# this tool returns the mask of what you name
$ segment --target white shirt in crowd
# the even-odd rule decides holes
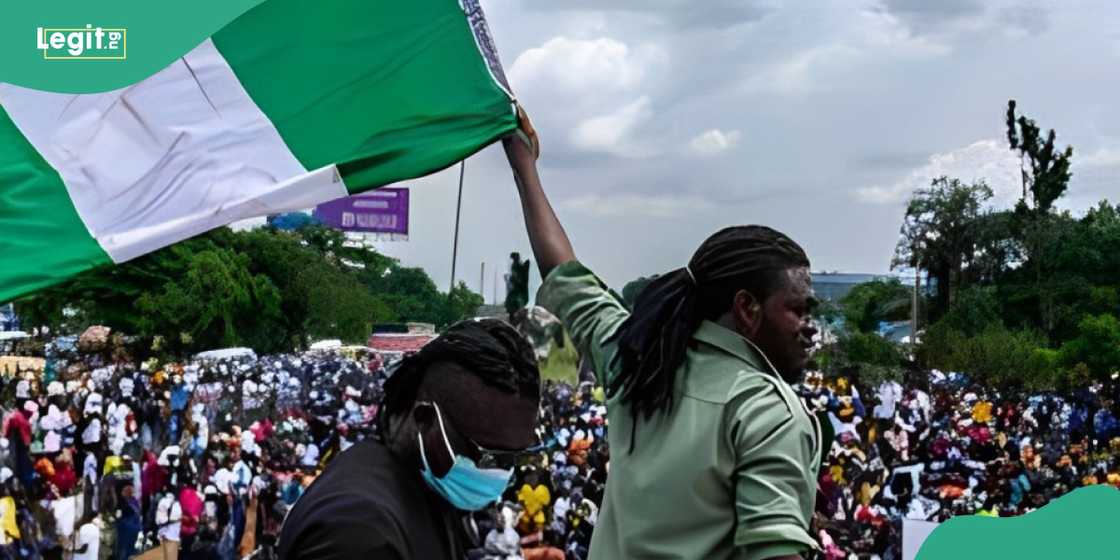
[[[83,477],[88,480],[94,482],[98,481],[97,468],[97,458],[91,453],[86,455],[83,466]]]
[[[75,551],[73,555],[73,560],[98,560],[99,555],[101,530],[97,526],[92,523],[86,523],[79,528]],[[81,549],[85,546],[85,552],[75,552]]]
[[[159,528],[159,537],[164,540],[178,542],[180,539],[180,533],[182,512],[180,504],[177,498],[171,493],[166,493],[158,503],[156,517],[156,523]]]
[[[253,476],[251,469],[248,466],[243,460],[239,460],[234,466],[232,472],[232,481],[235,486],[240,489],[246,489],[252,480]]]
[[[101,422],[99,418],[93,418],[82,433],[82,441],[86,444],[93,444],[99,442],[101,438]]]
[[[212,481],[219,492],[224,495],[230,493],[230,486],[235,480],[235,474],[229,469],[222,467],[215,472]]]

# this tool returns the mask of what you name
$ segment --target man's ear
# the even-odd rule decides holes
[[[446,442],[438,421],[435,407],[429,403],[416,403],[411,413],[418,433],[423,442],[424,453],[430,470],[435,477],[441,478],[449,472],[454,462],[454,458],[449,455]]]
[[[739,333],[752,340],[761,328],[763,315],[761,302],[752,294],[745,290],[739,290],[735,295],[732,312],[736,327]]]
[[[424,430],[432,425],[437,423],[435,408],[430,403],[418,403],[413,406],[411,413],[414,421],[419,429]]]

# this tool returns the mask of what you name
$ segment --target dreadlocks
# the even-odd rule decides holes
[[[609,397],[619,393],[621,402],[629,404],[635,432],[639,418],[650,419],[656,412],[668,412],[672,407],[676,372],[683,362],[693,334],[704,320],[716,320],[729,309],[737,292],[745,289],[762,302],[784,285],[786,270],[797,267],[809,267],[809,261],[802,248],[786,235],[767,227],[751,225],[726,228],[710,236],[698,249],[687,266],[655,279],[638,296],[632,313],[615,334],[619,347],[620,371],[607,388]]]
[[[391,418],[408,410],[417,397],[421,384],[428,374],[429,366],[442,362],[451,362],[474,374],[486,384],[507,393],[539,400],[539,370],[533,349],[518,331],[506,322],[495,319],[462,321],[452,326],[414,355],[405,358],[384,385],[384,399],[378,423],[380,433],[384,436]]]

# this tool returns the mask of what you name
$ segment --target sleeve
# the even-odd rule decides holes
[[[618,348],[616,343],[609,339],[630,314],[619,298],[614,295],[596,275],[577,261],[569,261],[552,270],[538,291],[537,303],[551,312],[560,319],[582,356],[589,359],[600,384],[607,385],[613,377],[618,366],[615,359]]]
[[[807,479],[803,450],[805,434],[797,428],[790,405],[770,381],[760,376],[741,383],[746,385],[728,405],[727,432],[735,457],[734,484],[735,490],[736,524],[734,539],[738,558],[744,560],[761,560],[777,556],[801,553],[818,547],[808,531],[812,507],[803,507],[806,494],[811,499],[815,497],[815,480]]]
[[[278,546],[280,560],[338,560],[351,559],[394,560],[408,558],[407,535],[398,518],[388,511],[358,497],[335,492],[328,495],[311,497],[319,498],[302,504],[298,502],[282,526]]]
[[[354,521],[348,521],[332,525],[330,529],[318,531],[313,535],[308,535],[296,543],[297,548],[289,549],[279,557],[283,560],[347,560],[351,559],[402,560],[406,557],[396,544],[379,536],[377,528],[365,523]]]

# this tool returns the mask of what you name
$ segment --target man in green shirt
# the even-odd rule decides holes
[[[697,251],[688,266],[657,278],[640,294],[631,313],[576,256],[541,187],[535,161],[539,151],[535,134],[522,112],[522,134],[503,141],[521,196],[530,242],[544,279],[536,301],[559,317],[607,390],[611,466],[603,503],[589,552],[592,560],[646,558],[747,559],[794,559],[817,546],[810,532],[822,442],[820,426],[788,385],[801,376],[815,330],[809,317],[813,302],[807,258],[801,248],[785,235],[760,225],[729,228],[712,235]]]

